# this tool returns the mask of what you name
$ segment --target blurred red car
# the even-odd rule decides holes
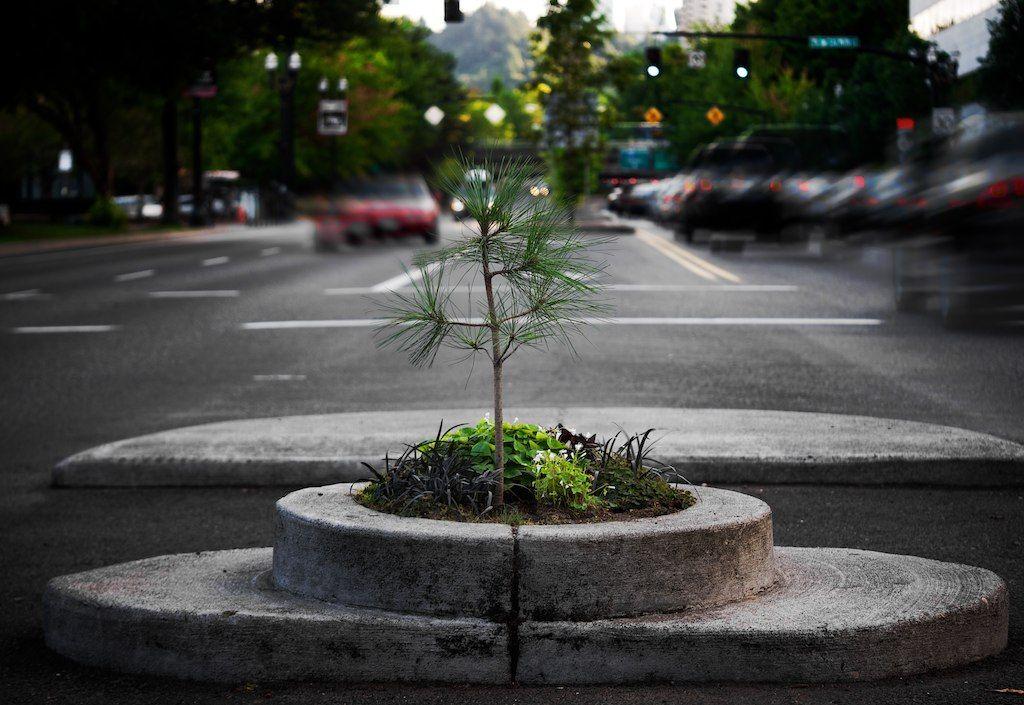
[[[340,243],[357,243],[371,237],[389,237],[422,236],[427,243],[435,243],[439,237],[438,226],[440,209],[421,176],[382,176],[373,178],[352,180],[341,183],[331,194],[307,199],[299,207],[315,224],[315,244],[318,250],[333,250]]]

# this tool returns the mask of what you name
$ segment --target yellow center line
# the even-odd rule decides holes
[[[683,257],[678,253],[665,247],[667,243],[662,239],[644,232],[637,230],[635,235],[640,241],[653,248],[694,274],[704,279],[711,281],[717,281],[716,275],[702,268],[695,263]]]
[[[643,241],[667,254],[671,252],[712,274],[733,283],[739,283],[743,281],[736,275],[694,254],[688,250],[674,243],[646,232],[637,230],[637,235]]]

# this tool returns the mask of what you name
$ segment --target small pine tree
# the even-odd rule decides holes
[[[599,240],[574,230],[571,209],[556,197],[531,197],[530,187],[538,181],[526,162],[511,160],[476,167],[465,159],[439,177],[439,187],[462,203],[471,225],[463,236],[441,248],[416,258],[419,280],[409,293],[398,292],[382,305],[389,319],[380,332],[380,343],[406,352],[414,365],[431,365],[442,347],[465,351],[464,361],[484,352],[492,364],[495,442],[496,506],[504,504],[503,371],[505,362],[522,347],[543,347],[550,341],[560,341],[573,350],[573,338],[590,319],[604,315],[610,307],[598,297],[604,288],[594,280],[606,266],[587,254]],[[483,295],[470,296],[464,308],[454,301],[454,288],[478,281]]]

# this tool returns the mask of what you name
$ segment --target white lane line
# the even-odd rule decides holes
[[[603,288],[609,291],[638,292],[719,292],[733,293],[752,292],[792,292],[799,291],[801,287],[794,285],[717,284],[693,284],[689,285],[655,284],[610,284]],[[376,293],[373,289],[366,287],[340,287],[325,289],[323,293],[328,296],[352,296]],[[483,293],[483,287],[456,286],[452,287],[442,287],[441,291],[447,293]],[[504,290],[508,287],[498,287],[497,290]]]
[[[386,323],[387,319],[330,319],[328,320],[305,320],[265,321],[249,322],[242,324],[242,329],[248,330],[308,329],[323,328],[357,328],[374,327]]]
[[[626,317],[628,318],[584,319],[585,323],[591,324],[668,326],[672,325],[693,326],[843,326],[878,326],[884,323],[883,319],[867,318],[833,318],[743,317],[680,317],[676,318],[646,317]]]
[[[261,257],[265,257],[277,255],[281,252],[281,247],[269,247],[260,250],[259,253]]]
[[[227,263],[231,258],[227,256],[219,256],[205,259],[201,261],[201,266],[207,267],[210,266],[215,266]]]
[[[153,298],[170,299],[216,298],[234,298],[240,295],[240,290],[168,290],[166,291],[149,291],[149,296]]]
[[[31,289],[8,292],[0,295],[0,299],[7,301],[41,299],[47,299],[51,296],[42,292],[37,288],[35,289]]]
[[[365,295],[375,293],[375,290],[369,287],[341,287],[337,288],[329,288],[324,290],[324,294],[330,296],[346,296]]]
[[[421,279],[425,273],[432,273],[438,266],[437,262],[429,265],[424,269],[419,267],[404,272],[400,275],[396,276],[372,286],[370,289],[372,293],[379,293],[398,290],[408,286]]]
[[[10,332],[21,334],[75,333],[90,333],[109,332],[118,330],[121,326],[113,325],[65,325],[63,326],[25,326],[12,328]]]
[[[878,326],[884,323],[883,319],[869,318],[807,318],[785,317],[617,317],[613,318],[586,318],[581,322],[593,325],[693,326],[785,326],[789,327],[802,326]],[[389,319],[367,318],[357,319],[298,320],[248,322],[241,325],[244,330],[307,329],[328,328],[363,328],[376,327],[387,323]],[[465,322],[480,323],[482,319],[472,318]]]
[[[274,381],[303,381],[307,379],[306,375],[298,374],[257,374],[253,376],[253,380],[261,382]]]
[[[790,292],[799,291],[800,287],[796,285],[766,285],[744,284],[718,284],[704,285],[700,284],[686,285],[654,284],[619,284],[615,285],[607,285],[607,289],[617,291],[660,292],[676,292],[701,291],[738,293],[743,292]]]
[[[152,269],[146,269],[117,275],[113,278],[115,282],[123,282],[137,280],[152,277],[155,273],[156,270]]]

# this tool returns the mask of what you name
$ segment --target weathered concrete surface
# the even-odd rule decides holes
[[[308,488],[291,493],[277,502],[277,527],[273,563],[273,581],[279,586],[294,593],[334,602],[399,612],[444,616],[465,616],[507,619],[511,608],[514,540],[509,525],[468,523],[400,517],[366,508],[355,501],[354,495],[363,485],[341,484],[318,488]]]
[[[777,548],[786,583],[755,599],[707,610],[589,622],[522,622],[518,627],[517,681],[526,684],[553,683],[575,684],[668,681],[749,681],[810,682],[877,679],[966,664],[997,653],[1006,645],[1008,601],[1005,586],[996,575],[981,569],[911,557],[842,549]],[[342,680],[346,681],[389,680],[483,683],[505,683],[513,676],[506,625],[469,618],[442,619],[354,608],[300,597],[278,590],[269,582],[270,548],[156,557],[51,580],[44,596],[45,643],[60,653],[82,663],[129,672],[214,681]]]
[[[661,612],[699,609],[750,598],[770,588],[778,579],[773,550],[771,509],[763,501],[741,493],[702,487],[697,505],[666,516],[628,521],[570,525],[520,526],[518,533],[520,615],[526,620],[587,620]]]
[[[975,432],[945,426],[870,417],[780,411],[652,408],[563,408],[509,408],[505,415],[543,423],[561,422],[609,436],[620,428],[639,431],[654,427],[660,440],[654,447],[654,456],[677,466],[690,481],[714,483],[757,483],[922,484],[988,486],[1024,486],[1024,445]],[[57,486],[137,486],[310,485],[367,479],[361,460],[378,463],[386,450],[400,451],[404,444],[433,436],[441,419],[448,423],[469,422],[480,418],[486,409],[367,412],[256,419],[206,424],[128,439],[93,448],[65,459],[54,468],[53,481]]]
[[[705,611],[591,622],[523,622],[519,631],[518,681],[525,684],[558,683],[570,684],[669,681],[716,681],[820,682],[877,679],[966,664],[1000,652],[1007,645],[1008,603],[1005,585],[997,575],[979,568],[918,558],[845,549],[775,548],[787,583],[757,599]]]
[[[299,679],[359,681],[381,680],[501,683],[510,679],[506,626],[469,618],[443,619],[364,610],[298,597],[272,587],[266,577],[272,562],[269,548],[157,557],[56,578],[48,584],[44,597],[44,629],[47,646],[81,663],[128,672],[227,682],[260,682]]]

